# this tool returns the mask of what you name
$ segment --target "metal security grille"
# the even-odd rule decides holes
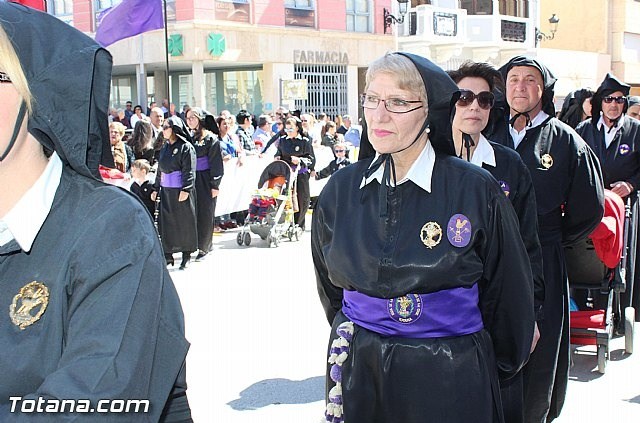
[[[333,118],[337,115],[347,114],[347,65],[302,65],[298,64],[294,66],[294,79],[307,79],[307,86],[308,98],[306,101],[302,100],[295,100],[296,108],[304,113],[312,112],[316,115],[321,112],[326,113],[329,117]]]

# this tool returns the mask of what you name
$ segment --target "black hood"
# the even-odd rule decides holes
[[[50,150],[55,150],[62,160],[77,172],[84,175],[99,178],[98,165],[103,164],[108,167],[114,167],[108,131],[108,110],[112,63],[111,55],[92,39],[69,25],[50,15],[19,5],[1,2],[0,7],[0,24],[8,35],[19,58],[34,99],[33,112],[28,118],[28,130],[38,141]]]
[[[415,122],[429,128],[429,140],[435,151],[451,155],[455,155],[452,131],[452,106],[459,96],[459,91],[457,86],[445,71],[428,59],[414,54],[402,52],[395,52],[398,54],[406,57],[415,65],[423,80],[426,90],[428,105],[428,112],[426,122]],[[375,156],[375,152],[368,138],[366,122],[363,118],[363,132],[361,136],[360,150],[358,158],[360,160]]]
[[[507,78],[507,74],[513,67],[524,66],[532,67],[538,70],[542,75],[544,87],[541,102],[542,110],[551,117],[555,117],[555,107],[553,102],[554,94],[554,86],[557,80],[546,66],[534,59],[523,56],[516,56],[500,68],[499,70],[506,82]],[[509,113],[509,109],[507,109],[507,113]]]
[[[207,111],[199,107],[194,107],[189,110],[199,119],[201,125],[204,129],[208,130],[217,135],[219,135],[219,128],[216,122],[215,117]]]
[[[189,130],[184,122],[180,117],[176,116],[172,116],[165,120],[165,124],[169,124],[170,125],[174,135],[178,138],[186,142],[192,143],[192,138]]]
[[[594,95],[592,99],[592,122],[595,126],[600,118],[602,107],[602,99],[607,96],[619,90],[624,96],[628,96],[630,91],[630,85],[620,81],[613,75],[610,73],[607,74]],[[626,102],[623,109],[623,113],[626,113],[628,106],[628,102]]]

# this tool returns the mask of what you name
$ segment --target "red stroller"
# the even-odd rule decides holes
[[[605,373],[606,363],[609,358],[609,340],[616,334],[625,334],[625,349],[630,355],[633,351],[633,337],[635,310],[631,307],[622,307],[620,293],[632,290],[635,256],[635,233],[637,208],[634,200],[628,197],[626,205],[620,197],[609,190],[605,190],[605,214],[600,224],[588,238],[574,246],[564,248],[570,287],[574,294],[579,295],[581,290],[586,290],[586,300],[579,305],[579,311],[570,311],[570,329],[571,343],[579,345],[597,345],[598,372]]]

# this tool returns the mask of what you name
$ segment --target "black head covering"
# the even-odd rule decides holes
[[[108,109],[112,62],[111,55],[89,37],[51,15],[11,3],[0,2],[0,24],[8,35],[20,61],[34,99],[33,112],[28,119],[28,131],[42,144],[50,150],[55,150],[62,160],[78,173],[100,179],[98,165],[103,164],[108,167],[114,167],[108,132]]]
[[[628,96],[631,86],[620,81],[613,75],[608,72],[604,79],[594,95],[592,101],[592,122],[595,126],[600,118],[602,107],[602,99],[607,96],[619,90],[624,96]],[[623,113],[627,112],[628,106],[628,102],[624,104]]]
[[[582,120],[583,110],[583,104],[586,99],[593,98],[594,92],[588,89],[579,89],[568,94],[563,103],[561,111],[559,115],[559,119],[575,129]]]
[[[219,135],[219,128],[216,122],[215,117],[207,111],[199,107],[194,107],[189,110],[199,119],[201,125],[204,129],[208,130],[217,135]]]
[[[536,69],[541,73],[543,81],[543,93],[540,101],[543,111],[550,116],[555,117],[555,107],[553,102],[554,92],[554,86],[557,80],[546,66],[534,59],[523,56],[516,56],[499,69],[505,81],[507,81],[507,74],[513,67],[524,66],[532,67]],[[530,110],[526,111],[519,111],[513,118],[510,123],[512,123],[521,115],[527,116],[527,123],[530,119],[528,113]]]
[[[407,58],[415,65],[423,80],[426,90],[428,105],[428,114],[426,120],[422,124],[422,129],[419,133],[418,138],[425,129],[429,127],[429,139],[435,151],[451,155],[455,155],[452,132],[451,115],[451,105],[457,101],[457,97],[453,100],[454,93],[459,96],[458,87],[444,70],[425,58],[414,54],[402,52],[394,52]],[[366,119],[363,119],[363,127],[358,158],[360,160],[374,157],[376,152],[368,139]]]
[[[640,104],[640,96],[631,96],[627,98],[628,106],[629,107],[633,106],[639,104]]]
[[[425,86],[428,105],[428,111],[427,116],[415,138],[410,145],[398,151],[405,150],[419,140],[425,130],[429,129],[429,140],[435,151],[449,155],[455,155],[455,151],[452,132],[452,114],[453,106],[459,97],[460,93],[457,86],[445,71],[424,57],[409,53],[401,52],[391,53],[407,57],[415,66],[421,76]],[[387,191],[395,189],[395,166],[391,154],[382,154],[367,170],[364,176],[368,177],[384,164],[384,174],[382,183],[379,190],[379,201],[380,217],[385,217],[387,213]],[[375,152],[368,138],[366,122],[364,119],[359,156],[359,160],[375,156]]]
[[[176,116],[172,116],[165,120],[165,124],[167,123],[170,125],[174,135],[178,138],[186,142],[192,142],[192,138],[189,131],[184,122],[180,117]]]

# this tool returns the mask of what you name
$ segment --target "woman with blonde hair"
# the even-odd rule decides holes
[[[109,130],[111,146],[115,167],[122,172],[129,172],[131,165],[135,159],[132,148],[122,140],[125,134],[126,128],[121,122],[113,122],[109,124]]]
[[[8,313],[0,326],[0,344],[2,348],[0,396],[0,421],[23,421],[31,419],[19,402],[13,414],[9,397],[18,395],[44,402],[46,408],[60,399],[90,401],[93,405],[106,398],[145,399],[151,405],[143,418],[149,421],[191,421],[186,393],[185,358],[189,346],[184,337],[184,321],[179,299],[163,263],[162,250],[149,213],[134,196],[99,179],[99,164],[113,168],[107,116],[112,56],[87,36],[53,16],[11,3],[0,2],[0,96],[3,108],[0,126],[0,228],[0,267],[0,302]]]

